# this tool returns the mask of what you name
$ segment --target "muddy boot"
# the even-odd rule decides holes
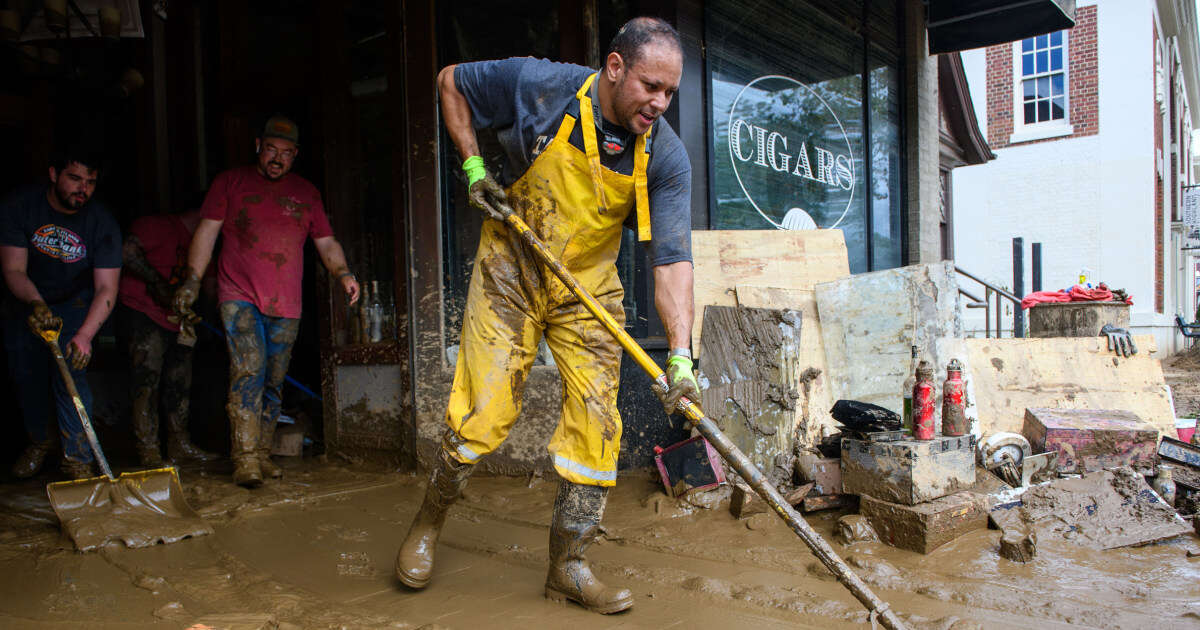
[[[60,470],[63,476],[70,480],[75,480],[95,477],[94,467],[92,462],[80,462],[64,458],[60,466]]]
[[[158,437],[158,420],[156,414],[150,412],[147,406],[149,403],[140,397],[134,401],[133,418],[133,428],[137,440],[136,448],[141,466],[146,467],[160,467],[163,463]]]
[[[192,442],[186,432],[172,432],[168,438],[167,447],[168,457],[174,462],[186,461],[205,462],[217,459],[218,455],[201,449]]]
[[[34,442],[28,445],[21,455],[14,464],[12,470],[12,474],[18,478],[24,479],[32,477],[39,472],[43,464],[47,454],[53,443],[51,439],[44,442]]]
[[[395,563],[395,573],[400,582],[414,589],[424,588],[430,580],[433,568],[435,548],[449,507],[460,495],[475,465],[458,463],[444,448],[439,450],[439,456],[430,477],[423,502],[397,555]]]
[[[556,501],[550,529],[549,557],[550,564],[545,587],[545,597],[557,602],[574,601],[591,611],[606,614],[617,613],[633,606],[632,593],[627,589],[608,588],[594,576],[584,554],[600,532],[599,524],[603,514],[608,488],[576,484],[563,480]]]
[[[284,472],[277,465],[273,463],[270,457],[271,451],[273,447],[273,438],[275,430],[276,422],[263,422],[260,431],[260,435],[256,451],[260,467],[263,475],[270,478],[281,478]]]
[[[163,461],[160,448],[158,444],[144,445],[139,443],[136,448],[141,466],[144,467],[156,468],[163,466]]]
[[[256,488],[263,484],[263,476],[256,450],[260,431],[260,424],[256,414],[239,406],[226,405],[231,424],[231,453],[234,464],[233,480],[237,485],[249,488]]]

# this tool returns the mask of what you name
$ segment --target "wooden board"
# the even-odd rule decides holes
[[[702,394],[702,405],[707,415],[719,424],[733,443],[762,470],[772,470],[776,455],[791,453],[798,398],[796,376],[792,370],[802,326],[802,315],[794,310],[707,306],[708,315],[702,337],[707,356],[701,367],[702,379],[706,384]]]
[[[739,306],[753,308],[793,309],[801,312],[803,322],[794,370],[798,376],[811,368],[816,373],[798,388],[802,396],[797,403],[795,421],[796,433],[806,446],[814,445],[821,437],[822,427],[836,427],[837,423],[829,413],[834,401],[831,390],[824,344],[814,291],[810,289],[800,289],[739,284],[735,288],[736,301]]]
[[[1161,434],[1174,435],[1174,419],[1159,360],[1153,356],[1157,349],[1153,335],[1137,335],[1134,340],[1140,352],[1128,358],[1117,356],[1106,348],[1106,338],[964,339],[970,361],[981,429],[984,435],[999,431],[1022,432],[1026,408],[1110,409],[1131,411],[1156,428]]]
[[[718,230],[696,231],[692,233],[692,249],[695,271],[695,317],[692,347],[699,357],[704,308],[708,305],[732,306],[736,304],[734,289],[739,283],[797,289],[812,289],[816,284],[850,276],[844,233],[840,229],[794,231],[786,230]]]

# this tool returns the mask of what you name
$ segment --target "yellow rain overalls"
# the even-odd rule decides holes
[[[616,405],[621,348],[600,323],[502,222],[485,217],[465,310],[459,357],[447,411],[451,454],[461,463],[473,463],[502,445],[520,412],[522,391],[543,334],[559,369],[563,384],[563,404],[560,420],[548,446],[558,473],[572,483],[600,486],[615,485],[622,424]],[[577,92],[585,153],[568,142],[577,119],[566,113],[554,138],[507,192],[510,204],[567,269],[619,323],[624,323],[623,290],[616,269],[623,222],[636,204],[640,241],[650,238],[646,170],[650,129],[636,139],[633,175],[621,175],[600,165],[590,91],[594,73]]]

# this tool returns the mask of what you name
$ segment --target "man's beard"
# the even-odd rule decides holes
[[[80,198],[76,197],[76,194],[64,195],[57,187],[55,190],[55,194],[59,201],[64,207],[76,210],[80,209],[87,203],[88,199],[86,195],[79,195]]]
[[[267,167],[263,171],[264,174],[269,180],[276,181],[280,179],[288,173],[287,168],[281,163],[276,161],[268,162]],[[272,167],[276,167],[280,170],[280,174],[276,176],[272,175],[270,170]]]

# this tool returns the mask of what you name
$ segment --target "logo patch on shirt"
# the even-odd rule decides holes
[[[542,152],[543,152],[548,144],[549,139],[547,135],[540,135],[536,140],[532,152],[532,157],[536,157]]]
[[[67,263],[73,263],[81,260],[87,255],[87,248],[80,236],[68,229],[52,224],[47,224],[37,229],[30,239],[30,243],[39,251],[44,254]]]

